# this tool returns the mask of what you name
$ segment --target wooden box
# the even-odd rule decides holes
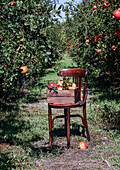
[[[52,91],[54,90],[50,91],[52,90],[47,90],[47,102],[50,103],[62,103],[69,104],[73,104],[77,103],[80,99],[79,94],[79,88],[74,89],[76,90],[58,90],[58,92]]]

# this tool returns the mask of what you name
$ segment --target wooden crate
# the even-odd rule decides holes
[[[62,103],[69,104],[73,104],[77,103],[80,99],[79,94],[79,88],[74,89],[76,90],[58,90],[58,93],[53,91],[52,89],[52,91],[48,90],[47,91],[47,102],[50,103]]]

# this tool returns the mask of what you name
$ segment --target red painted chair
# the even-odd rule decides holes
[[[86,114],[86,105],[87,93],[87,89],[88,73],[86,69],[78,69],[74,68],[72,69],[64,69],[59,72],[58,73],[59,76],[72,77],[73,81],[79,89],[80,100],[76,103],[74,104],[70,104],[48,103],[48,107],[49,123],[49,146],[53,145],[52,144],[52,129],[54,125],[54,120],[57,118],[64,118],[65,120],[65,126],[67,137],[67,146],[69,149],[70,145],[70,117],[80,117],[82,120],[82,122],[85,127],[88,141],[90,141],[90,137],[87,123]],[[73,115],[70,115],[70,109],[76,107],[83,107],[83,114],[82,116],[78,114]],[[52,108],[63,108],[64,110],[64,115],[59,115],[52,118]],[[83,91],[82,88],[82,82],[84,78],[84,82]]]

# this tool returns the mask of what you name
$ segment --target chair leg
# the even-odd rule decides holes
[[[90,141],[90,137],[88,127],[86,116],[86,102],[83,106],[83,111],[84,123],[86,130],[87,137],[88,141]]]
[[[67,147],[69,150],[70,146],[70,108],[67,108]]]
[[[52,115],[51,108],[52,107],[48,106],[48,110],[49,122],[49,146],[53,145],[52,144]]]
[[[67,137],[67,109],[64,109],[64,113],[65,119],[64,118],[65,126],[65,134]]]

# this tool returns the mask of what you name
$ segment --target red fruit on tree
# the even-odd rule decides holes
[[[97,8],[97,6],[95,4],[93,7],[93,10],[96,10]]]
[[[109,7],[109,3],[107,2],[106,2],[103,4],[103,8],[108,8]]]
[[[94,43],[97,43],[97,40],[95,40]]]
[[[96,37],[99,39],[103,38],[102,37],[102,34],[100,34]]]
[[[96,52],[99,53],[103,50],[101,49],[97,49]]]
[[[69,46],[68,52],[70,50],[72,46]]]
[[[7,68],[7,66],[5,65],[2,67]]]
[[[105,57],[104,60],[107,61],[108,61],[108,58]]]
[[[78,148],[81,149],[87,149],[87,145],[85,141],[81,141],[79,144]]]
[[[114,16],[112,16],[111,19],[112,20],[116,17]]]
[[[88,39],[85,40],[85,43],[89,43],[90,41],[89,37]]]
[[[13,5],[17,2],[14,1],[10,3],[12,4],[10,5]]]
[[[4,36],[0,35],[0,36],[3,40],[3,37]]]
[[[115,31],[114,36],[118,36],[118,32],[116,32]]]
[[[114,44],[112,47],[112,49],[113,51],[116,47]]]
[[[97,40],[98,36],[96,35],[92,38],[95,40]]]
[[[116,19],[120,19],[120,10],[116,9],[113,13],[113,17],[114,15]]]
[[[99,38],[103,35],[101,34],[99,34],[98,37]]]
[[[21,67],[20,68],[22,74],[23,74],[27,72],[29,71],[27,70],[29,70],[27,66],[23,66]]]
[[[97,40],[98,38],[96,34],[93,38],[94,39],[94,43],[97,43]]]

